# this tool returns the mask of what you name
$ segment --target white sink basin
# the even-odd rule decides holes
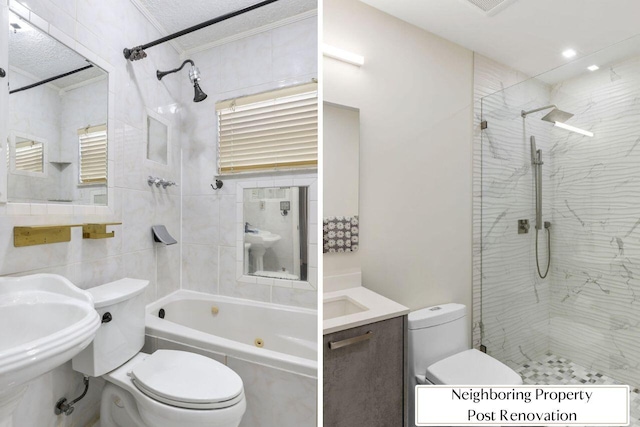
[[[257,233],[245,232],[244,242],[251,244],[251,254],[254,260],[255,271],[264,271],[264,257],[266,250],[272,246],[281,239],[281,236],[268,231],[260,230]]]
[[[261,230],[257,233],[245,233],[245,242],[250,243],[255,248],[262,247],[266,249],[272,246],[281,239],[281,236],[267,231]]]
[[[347,296],[343,296],[338,298],[329,300],[324,300],[323,305],[323,320],[326,320],[348,315],[362,312],[368,310],[368,308],[358,303]]]
[[[16,395],[24,391],[24,387],[28,382],[68,361],[81,351],[92,341],[101,322],[98,313],[94,310],[93,301],[90,294],[76,287],[64,277],[50,274],[38,274],[29,276],[10,278],[0,278],[0,358],[0,414],[4,414],[5,418],[0,420],[0,425],[11,425],[6,416],[12,416],[7,404],[17,404]]]

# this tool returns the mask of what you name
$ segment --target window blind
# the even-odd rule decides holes
[[[107,179],[107,130],[106,125],[90,126],[78,130],[79,142],[79,182],[82,184],[99,183],[106,183]]]
[[[24,141],[16,142],[15,147],[15,170],[32,172],[43,173],[43,160],[44,156],[43,149],[44,143],[29,140],[31,141]]]
[[[286,169],[317,166],[318,139],[317,110],[317,82],[277,90],[221,102],[216,105],[218,120],[218,174],[228,174],[251,171]]]

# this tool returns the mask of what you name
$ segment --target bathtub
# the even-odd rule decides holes
[[[317,378],[317,310],[292,307],[183,290],[179,290],[147,306],[146,311],[146,336],[178,343],[230,357],[299,374]],[[164,310],[164,318],[159,317],[160,309]]]

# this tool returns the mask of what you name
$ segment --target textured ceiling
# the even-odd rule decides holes
[[[578,52],[577,59],[640,33],[638,22],[640,15],[640,0],[520,0],[513,2],[493,16],[488,17],[471,7],[467,0],[360,0],[365,3],[481,54],[533,76],[571,62],[562,56],[562,51],[571,47]]]
[[[193,49],[248,31],[309,11],[317,9],[317,0],[280,0],[276,2],[197,31],[174,40],[178,47],[184,51]],[[159,24],[165,35],[173,33],[214,18],[259,3],[260,0],[191,0],[187,1],[165,0],[132,0],[133,3],[142,8]],[[144,44],[152,40],[133,41],[134,44]]]
[[[71,49],[20,19],[15,14],[10,14],[10,22],[16,22],[21,28],[15,32],[10,28],[9,33],[9,63],[12,68],[16,68],[31,76],[41,80],[65,73],[89,65],[86,60]],[[95,67],[71,76],[56,80],[49,83],[60,89],[106,74],[100,69]],[[10,80],[10,88],[15,89]]]

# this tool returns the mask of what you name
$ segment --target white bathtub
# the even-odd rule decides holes
[[[317,310],[298,308],[183,290],[179,290],[147,306],[146,311],[146,332],[148,336],[175,342],[262,365],[269,366],[294,373],[317,378]],[[164,309],[165,315],[163,320],[159,316],[160,309]],[[256,340],[262,340],[263,347],[256,346]]]

